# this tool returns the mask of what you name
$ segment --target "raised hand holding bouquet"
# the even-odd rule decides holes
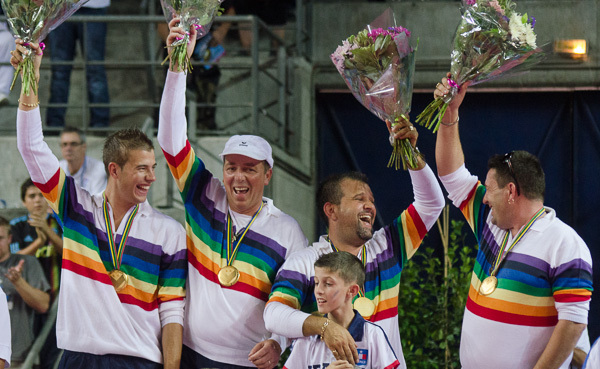
[[[187,31],[193,26],[197,29],[197,39],[205,36],[209,31],[215,16],[219,13],[220,5],[223,0],[161,0],[162,9],[168,24],[174,18],[180,18],[180,27]],[[187,46],[190,36],[188,31],[186,34],[171,45],[171,50],[163,63],[170,59],[171,61],[176,63],[179,71],[191,72],[192,68],[187,50]]]
[[[535,25],[535,18],[530,18],[525,14],[521,15],[515,11],[516,4],[510,0],[463,0],[461,11],[462,17],[454,39],[454,49],[451,54],[451,65],[450,72],[453,78],[449,81],[451,88],[450,93],[443,98],[439,98],[430,103],[417,118],[416,122],[436,132],[449,103],[458,90],[466,81],[473,85],[526,70],[544,58],[544,53],[536,44],[536,36],[533,29]]]
[[[388,9],[365,29],[343,41],[331,56],[333,62],[354,96],[359,101],[371,112],[384,121],[389,121],[394,126],[402,119],[406,119],[410,109],[413,87],[413,78],[415,63],[415,50],[410,44],[410,32],[405,28],[396,26],[392,10]],[[418,165],[418,158],[420,154],[410,143],[409,139],[393,140],[393,152],[387,167],[394,165],[399,170],[401,163],[404,169],[411,168],[416,169]]]
[[[28,96],[32,90],[37,95],[36,83],[33,64],[33,56],[31,50],[28,46],[28,43],[39,43],[44,40],[48,33],[60,25],[84,4],[89,0],[1,0],[1,5],[7,18],[7,21],[14,36],[24,41],[24,45],[27,49],[27,54],[16,69],[11,86],[12,90],[18,74],[23,73],[23,92]]]

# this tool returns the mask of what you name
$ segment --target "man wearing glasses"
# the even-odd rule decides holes
[[[73,177],[77,185],[86,190],[91,194],[99,194],[105,189],[107,182],[106,171],[102,162],[86,155],[87,146],[84,133],[79,129],[74,127],[66,126],[61,132],[60,139],[60,143],[63,159],[59,163],[60,167],[64,170],[67,175]]]
[[[461,338],[460,359],[463,368],[568,368],[575,345],[586,326],[592,287],[592,260],[587,246],[574,230],[558,219],[554,210],[544,206],[545,179],[539,160],[533,155],[524,151],[517,151],[502,155],[496,155],[489,159],[488,170],[484,185],[465,168],[458,127],[459,116],[458,110],[468,87],[464,85],[448,106],[437,135],[436,158],[438,173],[452,201],[463,213],[474,233],[479,245],[464,315]],[[447,75],[436,87],[434,96],[439,99],[450,91]]]

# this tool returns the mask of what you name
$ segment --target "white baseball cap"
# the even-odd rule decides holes
[[[269,143],[261,137],[253,135],[234,135],[227,141],[223,150],[219,155],[224,162],[226,155],[235,154],[246,156],[256,160],[265,160],[272,169],[274,163],[272,155],[272,149]]]

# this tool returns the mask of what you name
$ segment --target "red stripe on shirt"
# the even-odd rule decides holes
[[[552,316],[528,316],[509,313],[487,308],[474,303],[469,297],[465,308],[473,313],[483,318],[503,323],[524,326],[547,327],[555,326],[558,322],[558,318],[556,315]]]
[[[174,167],[175,167],[179,166],[191,150],[191,146],[189,142],[189,141],[186,140],[186,144],[184,148],[177,154],[173,156],[169,154],[165,151],[163,150],[166,160],[168,164]]]
[[[421,218],[419,214],[412,204],[407,208],[407,211],[414,223],[416,229],[417,229],[420,239],[424,238],[427,232],[427,229]]]
[[[56,173],[52,176],[48,182],[44,184],[36,182],[32,182],[40,189],[41,192],[45,194],[50,193],[53,189],[57,187],[59,182],[60,176],[60,168],[59,168]]]
[[[477,182],[469,193],[469,194],[465,200],[460,204],[459,209],[462,211],[469,203],[472,198],[473,198],[474,194],[478,187],[479,183],[480,182]]]

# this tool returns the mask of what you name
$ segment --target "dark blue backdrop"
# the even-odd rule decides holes
[[[461,135],[467,167],[483,181],[487,170],[487,160],[491,155],[520,149],[534,153],[540,158],[546,175],[546,205],[555,209],[560,218],[575,229],[590,248],[594,264],[594,288],[600,287],[600,247],[598,243],[600,236],[600,197],[598,193],[600,172],[600,92],[593,91],[574,92],[498,93],[469,93],[461,108]],[[331,173],[357,169],[369,176],[381,222],[388,223],[413,200],[409,174],[386,167],[391,150],[387,140],[388,134],[384,124],[364,108],[348,93],[317,93],[319,141],[319,181]],[[436,136],[419,126],[420,135],[418,146],[435,172],[434,148]],[[592,342],[600,335],[600,304],[594,291],[589,318],[589,331]],[[414,94],[412,119],[431,101],[433,94]],[[436,244],[440,246],[438,228],[434,227],[426,241],[429,245]],[[463,218],[452,206],[451,218],[456,219]],[[324,225],[320,222],[319,231],[324,233]],[[473,237],[470,243],[477,244]]]

